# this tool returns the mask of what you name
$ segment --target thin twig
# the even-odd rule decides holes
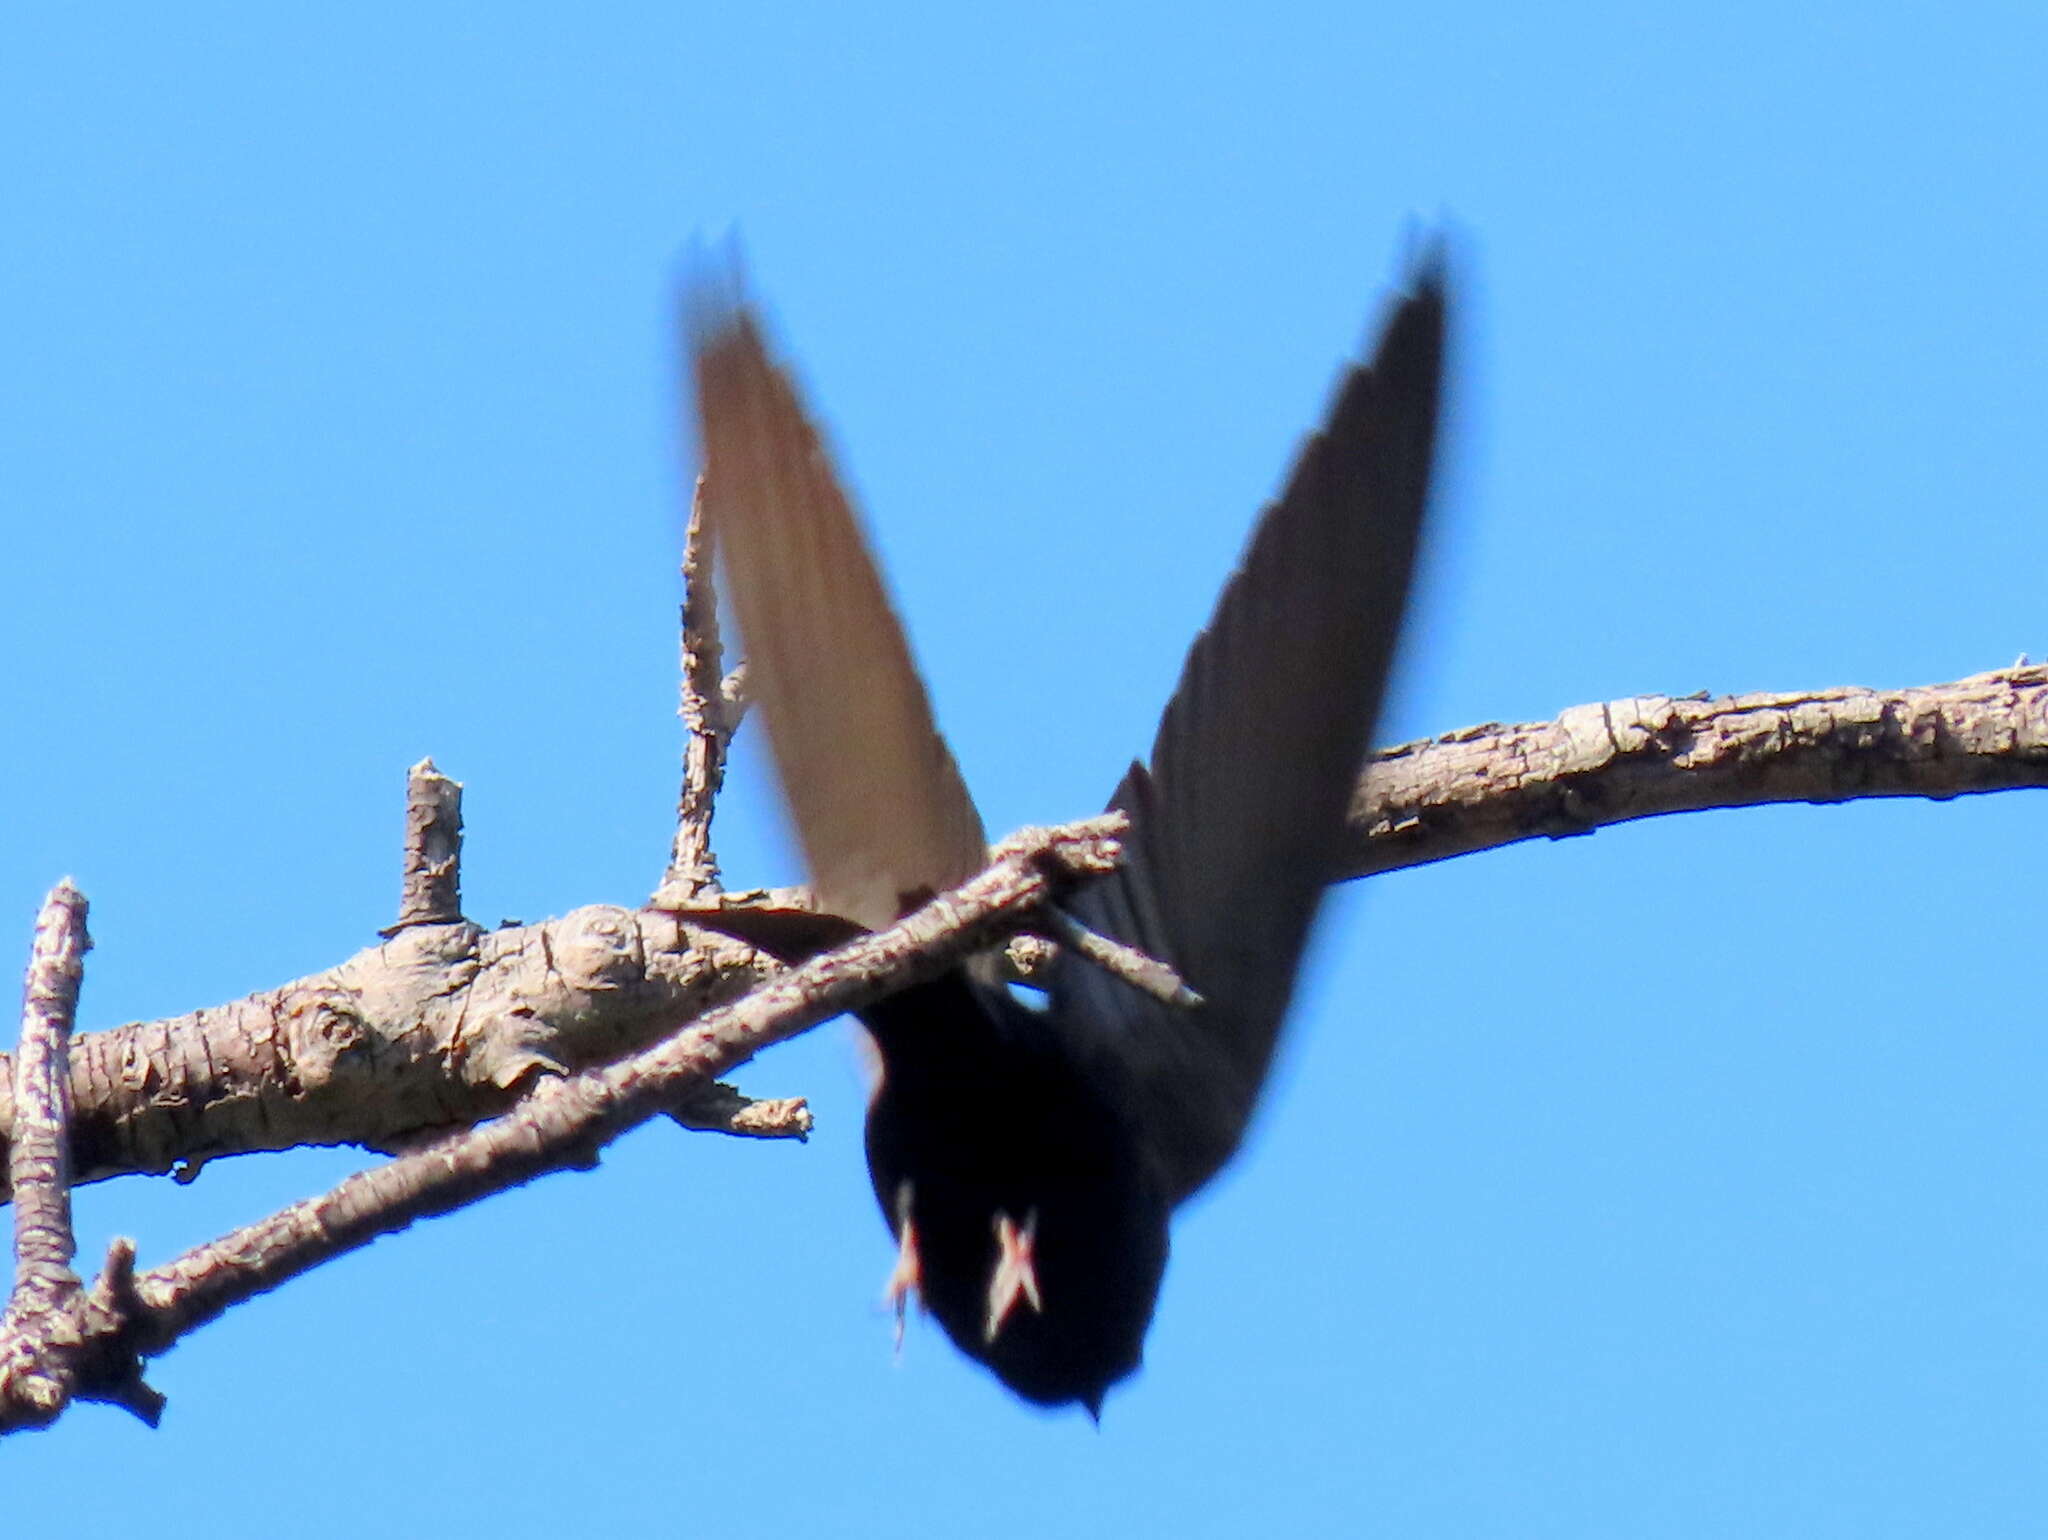
[[[1202,1005],[1202,997],[1187,984],[1170,965],[1136,948],[1095,932],[1064,911],[1050,905],[1040,919],[1057,942],[1144,994],[1177,1009],[1191,1009]]]
[[[131,1323],[140,1318],[141,1308],[135,1285],[135,1242],[120,1236],[111,1242],[104,1263],[84,1301],[85,1340],[98,1349],[95,1370],[89,1377],[90,1398],[121,1407],[154,1429],[158,1425],[166,1398],[143,1380],[141,1356],[134,1350]]]
[[[380,933],[388,938],[413,925],[461,923],[460,868],[462,841],[461,784],[441,774],[429,757],[408,770],[402,896],[397,922]]]
[[[745,719],[751,700],[748,690],[748,669],[743,660],[731,669],[720,682],[718,694],[722,710],[720,726],[728,746]]]
[[[79,1280],[71,1265],[76,1249],[69,1190],[70,1095],[68,1052],[89,938],[86,930],[87,902],[67,878],[50,891],[39,913],[25,982],[20,1046],[13,1065],[14,1136],[8,1162],[14,1197],[15,1272],[13,1285],[0,1326],[0,1422],[40,1426],[54,1419],[79,1391],[82,1334],[70,1322],[84,1301]]]
[[[732,715],[721,678],[722,658],[709,536],[703,517],[702,478],[696,485],[685,536],[682,575],[684,593],[681,611],[681,716],[686,735],[683,774],[670,864],[653,902],[656,908],[701,902],[719,891],[720,877],[710,831],[723,776]]]
[[[748,1138],[806,1140],[814,1127],[814,1118],[804,1097],[753,1099],[723,1081],[691,1090],[678,1104],[667,1109],[668,1116],[681,1127],[694,1131],[723,1133]]]
[[[40,1308],[80,1286],[70,1264],[75,1254],[70,1197],[69,1146],[72,1107],[68,1052],[89,938],[86,928],[87,900],[67,878],[50,891],[39,913],[25,982],[20,1045],[14,1065],[15,1122],[8,1164],[14,1199],[15,1276],[9,1313]]]

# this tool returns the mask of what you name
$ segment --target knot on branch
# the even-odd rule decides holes
[[[278,1017],[283,1030],[287,1081],[297,1095],[306,1086],[328,1083],[340,1077],[368,1078],[372,1068],[370,1049],[372,1034],[363,1017],[361,1003],[354,993],[331,982],[287,988],[280,998]]]

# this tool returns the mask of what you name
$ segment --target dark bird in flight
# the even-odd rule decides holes
[[[891,1295],[917,1293],[959,1348],[1030,1402],[1099,1407],[1108,1388],[1137,1369],[1168,1252],[1168,1216],[1232,1157],[1255,1107],[1370,738],[1398,634],[1428,496],[1437,420],[1446,303],[1440,260],[1428,256],[1389,311],[1370,362],[1348,368],[1190,652],[1145,764],[1134,763],[1109,801],[1131,820],[1121,869],[1071,899],[1073,918],[1171,965],[1201,998],[1191,1007],[1154,999],[1062,948],[1040,1010],[1013,997],[991,957],[870,1006],[862,1015],[881,1059],[865,1135],[874,1192],[900,1247]],[[853,509],[797,392],[743,301],[696,294],[692,330],[707,519],[747,650],[748,694],[766,725],[780,782],[820,909],[873,929],[980,870],[987,856],[983,826],[944,740]]]

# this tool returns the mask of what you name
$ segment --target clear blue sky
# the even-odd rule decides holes
[[[736,223],[863,498],[952,740],[993,828],[1093,811],[1151,724],[1250,519],[1376,308],[1411,220],[1452,217],[1465,289],[1449,477],[1389,739],[1634,693],[1935,682],[2046,651],[2048,18],[2036,5],[1405,6],[386,5],[104,5],[17,13],[0,66],[7,214],[0,287],[0,648],[0,950],[19,956],[41,891],[74,872],[94,901],[89,1027],[221,1001],[340,960],[392,916],[403,767],[428,752],[469,786],[468,907],[487,922],[645,896],[664,858],[675,781],[673,570],[682,494],[667,278],[686,239]],[[2048,1499],[2048,1062],[2039,991],[2048,801],[2009,797],[1675,819],[1380,879],[1332,904],[1287,1056],[1252,1149],[1183,1220],[1146,1371],[1092,1427],[1019,1407],[924,1328],[895,1363],[878,1295],[891,1253],[860,1168],[858,1061],[839,1027],[755,1063],[747,1087],[814,1098],[821,1130],[809,1148],[744,1146],[652,1127],[573,1174],[392,1239],[205,1330],[154,1367],[172,1403],[159,1433],[94,1407],[1,1452],[12,1531],[85,1508],[162,1536],[789,1532],[823,1536],[2038,1534]],[[347,1151],[221,1163],[190,1188],[128,1180],[82,1195],[87,1244],[131,1232],[150,1263],[333,1180]],[[719,832],[736,882],[788,877],[757,760],[745,760]]]

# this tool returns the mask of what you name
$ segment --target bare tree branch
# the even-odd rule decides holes
[[[219,1156],[315,1145],[356,1144],[391,1152],[506,1111],[535,1075],[574,1072],[643,1048],[686,1020],[776,971],[776,961],[726,934],[659,912],[591,905],[542,924],[485,932],[470,924],[415,926],[333,968],[219,1007],[81,1036],[72,1046],[74,1180],[191,1168]]]
[[[409,779],[406,899],[389,939],[333,969],[225,1006],[66,1040],[77,969],[62,917],[41,924],[21,1053],[0,1060],[0,1120],[17,1184],[18,1282],[0,1337],[0,1428],[44,1423],[74,1396],[112,1400],[153,1421],[162,1401],[141,1379],[142,1359],[233,1304],[369,1239],[549,1170],[593,1162],[604,1140],[652,1114],[747,1137],[803,1137],[811,1124],[801,1101],[753,1101],[707,1078],[788,1033],[936,969],[1002,931],[1109,850],[1099,826],[1010,842],[1008,859],[905,922],[785,974],[744,939],[764,923],[818,925],[800,909],[716,895],[716,867],[693,866],[686,890],[715,901],[694,913],[591,906],[546,923],[487,933],[459,917],[459,788],[426,763]],[[1948,684],[1882,693],[1854,688],[1709,700],[1642,697],[1570,710],[1551,723],[1480,727],[1380,753],[1360,783],[1342,871],[1356,876],[1675,811],[1905,795],[1935,798],[2048,783],[2048,667],[2021,666]],[[412,1153],[152,1272],[134,1275],[132,1248],[118,1243],[90,1290],[72,1272],[63,1153],[76,1179],[197,1165],[219,1154],[344,1141]],[[714,652],[694,653],[702,741],[691,774],[713,772],[731,724]],[[1136,959],[1105,951],[1100,963],[1171,994],[1173,981]],[[1104,950],[1039,912],[1027,923],[1091,954]],[[715,1007],[698,1025],[663,1043],[673,1024]],[[772,982],[734,1006],[719,1004],[771,974]],[[684,844],[685,861],[709,860],[709,842]]]
[[[69,1122],[71,1110],[67,1056],[88,940],[85,898],[67,879],[52,890],[39,913],[25,986],[21,1043],[12,1068],[17,1122],[8,1164],[15,1198],[15,1280],[0,1327],[0,1428],[46,1426],[78,1395],[126,1406],[153,1426],[163,1400],[141,1380],[140,1365],[106,1307],[122,1297],[124,1270],[133,1253],[117,1245],[107,1271],[88,1295],[71,1266],[76,1249],[69,1192]]]
[[[335,968],[220,1007],[80,1036],[72,1045],[74,1179],[191,1169],[216,1156],[315,1144],[356,1143],[391,1152],[507,1111],[533,1074],[581,1070],[645,1047],[670,1028],[772,973],[778,964],[703,912],[676,916],[594,905],[541,924],[484,933],[468,922],[413,926]],[[1551,723],[1479,727],[1380,753],[1360,784],[1342,873],[1365,876],[1537,837],[1561,837],[1640,817],[1711,808],[1898,795],[1933,797],[2048,784],[2048,668],[2034,665],[1929,687],[1887,692],[1849,689],[1703,700],[1642,697],[1570,710]],[[719,1092],[671,1109],[684,1125],[759,1136],[801,1137],[809,1122],[801,1108]],[[15,1126],[10,1061],[0,1060],[0,1136]]]
[[[140,1276],[127,1276],[133,1251],[118,1246],[90,1297],[75,1287],[45,1313],[56,1326],[42,1342],[63,1341],[79,1394],[135,1401],[136,1365],[227,1309],[378,1237],[551,1171],[594,1166],[603,1144],[773,1043],[949,967],[1040,911],[1074,883],[1113,868],[1124,818],[1111,814],[1060,829],[1026,830],[1003,844],[989,869],[898,923],[790,970],[664,1042],[605,1068],[543,1084],[510,1113],[345,1180],[325,1195],[300,1202]],[[48,1419],[8,1390],[29,1377],[0,1378],[0,1431]]]
[[[1856,688],[1707,699],[1645,696],[1574,708],[1549,723],[1486,725],[1376,754],[1354,800],[1341,874],[1352,878],[1419,865],[1538,837],[1560,838],[1662,814],[1783,803],[1834,803],[1870,797],[1909,796],[1933,798],[2048,785],[2048,666],[2018,666],[1949,683],[1887,692]]]

